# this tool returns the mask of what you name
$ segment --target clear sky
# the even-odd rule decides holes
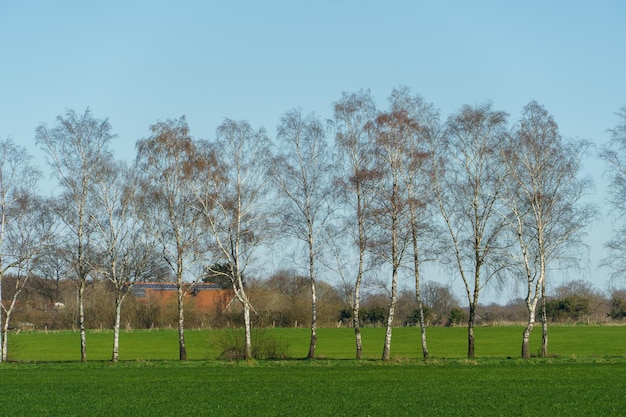
[[[186,115],[193,137],[210,139],[223,118],[246,119],[256,128],[264,126],[272,136],[281,115],[294,106],[329,119],[333,104],[344,93],[369,88],[382,108],[392,88],[406,85],[439,108],[443,119],[463,105],[492,101],[495,109],[507,111],[515,121],[524,105],[534,98],[553,114],[564,136],[589,140],[600,146],[608,140],[607,130],[618,122],[614,113],[626,103],[626,2],[621,0],[571,1],[349,1],[345,0],[289,1],[133,1],[129,0],[89,1],[0,0],[0,136],[28,147],[41,160],[34,145],[35,128],[42,122],[53,125],[56,117],[70,108],[80,113],[89,106],[96,118],[108,118],[118,136],[114,145],[118,157],[133,158],[135,141],[148,135],[148,126],[159,120]],[[603,243],[610,232],[610,221],[604,219],[590,229],[590,267],[575,277],[591,281],[600,289],[606,289],[608,272],[598,268]],[[605,215],[603,165],[591,155],[585,169],[597,184],[594,197]]]

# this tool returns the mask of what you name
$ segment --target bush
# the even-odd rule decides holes
[[[611,309],[608,314],[612,319],[617,320],[623,320],[626,316],[626,290],[617,290],[619,291],[614,291],[611,297],[610,304]]]
[[[266,334],[264,330],[260,329],[256,329],[252,331],[251,339],[252,357],[256,359],[284,359],[288,358],[288,345],[286,342],[277,340]],[[243,329],[225,329],[219,333],[216,342],[220,352],[219,359],[228,360],[241,360],[245,359],[245,353],[244,349],[245,343],[245,335]]]
[[[466,319],[466,313],[459,307],[455,307],[450,310],[450,312],[448,316],[448,326],[452,326],[461,325]]]

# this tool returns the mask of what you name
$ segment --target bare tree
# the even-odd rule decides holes
[[[433,316],[434,324],[443,324],[448,317],[452,308],[457,307],[459,303],[453,293],[452,288],[433,281],[427,281],[422,286],[422,292],[423,302],[428,308]]]
[[[440,210],[448,232],[450,250],[442,253],[444,262],[456,268],[464,285],[469,308],[468,327],[468,357],[475,357],[474,329],[480,292],[497,274],[502,267],[500,263],[503,259],[500,243],[503,229],[506,221],[499,213],[501,202],[503,164],[499,163],[500,150],[506,136],[507,115],[503,112],[492,110],[490,104],[472,107],[466,105],[448,119],[444,141],[433,141],[433,150],[437,161],[433,178]]]
[[[341,172],[336,183],[343,192],[349,211],[347,215],[347,225],[341,230],[347,230],[358,250],[357,267],[353,279],[350,271],[355,270],[352,266],[344,267],[343,260],[347,258],[343,245],[338,245],[337,255],[338,265],[338,271],[350,288],[350,303],[352,311],[352,323],[354,327],[357,359],[362,359],[362,340],[360,328],[360,317],[361,287],[364,275],[366,271],[368,238],[368,221],[370,206],[373,172],[373,161],[374,135],[369,127],[376,116],[376,107],[368,90],[350,94],[344,93],[341,98],[334,106],[334,126],[336,130],[336,146],[341,162],[340,166]],[[346,280],[346,275],[351,275]]]
[[[287,236],[305,244],[307,253],[307,265],[311,294],[311,333],[308,358],[314,359],[317,339],[317,300],[316,287],[318,258],[327,246],[328,238],[324,235],[334,213],[334,200],[331,169],[332,165],[331,156],[326,139],[325,130],[320,120],[313,115],[303,116],[300,110],[293,109],[287,112],[281,119],[277,132],[280,152],[272,164],[271,175],[282,199],[278,209],[280,221]]]
[[[513,215],[513,229],[520,248],[520,264],[525,276],[527,320],[522,339],[522,358],[530,358],[529,339],[535,320],[537,303],[541,298],[542,310],[542,357],[547,355],[548,336],[545,306],[546,298],[546,278],[548,270],[558,262],[562,266],[575,260],[573,250],[582,245],[583,229],[590,221],[594,213],[591,208],[581,203],[582,198],[591,188],[591,180],[578,178],[581,167],[581,160],[590,144],[583,142],[566,142],[559,134],[557,124],[549,113],[534,100],[524,107],[521,119],[503,152],[503,160],[507,168],[506,183],[507,204]]]
[[[613,231],[615,235],[605,244],[608,251],[607,257],[603,260],[603,264],[610,268],[613,279],[622,279],[626,270],[626,226],[623,220],[626,215],[626,173],[626,106],[623,106],[617,114],[618,118],[617,124],[613,129],[609,130],[611,137],[609,144],[601,150],[600,157],[607,163],[607,170],[610,180],[610,185],[609,190],[610,194],[609,201],[616,216],[619,222],[619,226]]]
[[[406,267],[403,257],[412,251],[412,261],[409,267],[412,271],[415,282],[415,292],[419,315],[422,351],[424,358],[428,357],[424,308],[420,287],[420,267],[428,259],[428,249],[422,250],[423,242],[429,236],[432,222],[432,214],[433,192],[428,164],[431,158],[431,144],[435,140],[431,136],[438,135],[438,113],[418,95],[412,96],[407,87],[392,90],[390,98],[390,111],[379,114],[375,121],[377,153],[377,171],[380,176],[376,194],[374,215],[380,230],[379,243],[374,246],[385,261],[391,265],[392,273],[386,335],[383,351],[383,360],[389,360],[391,337],[397,298],[397,287],[400,268]],[[384,249],[387,243],[391,245],[389,249]]]
[[[245,330],[244,354],[246,359],[252,358],[251,339],[251,316],[252,305],[246,291],[244,276],[262,242],[269,236],[271,230],[267,210],[269,187],[269,180],[266,174],[271,158],[270,142],[263,128],[255,131],[247,122],[227,119],[218,127],[216,142],[209,144],[205,154],[205,163],[198,163],[204,170],[202,183],[195,189],[196,203],[204,223],[210,232],[210,241],[207,246],[212,249],[210,253],[218,259],[211,260],[206,268],[207,272],[216,275],[224,275],[231,281],[236,299],[242,304]],[[211,265],[220,265],[220,262],[230,267],[212,269]]]
[[[37,258],[50,244],[56,231],[56,224],[57,218],[49,207],[46,201],[33,195],[25,194],[23,189],[20,197],[15,202],[19,209],[19,213],[11,209],[11,225],[3,229],[3,246],[11,249],[10,257],[13,262],[12,270],[15,278],[15,286],[13,290],[13,296],[8,304],[2,303],[2,310],[5,314],[5,318],[2,324],[3,335],[2,342],[2,361],[6,361],[8,357],[8,331],[12,314],[15,309],[17,301],[31,276]]]
[[[5,275],[8,271],[17,269],[32,258],[38,247],[33,245],[26,247],[16,240],[15,235],[19,236],[19,232],[23,230],[25,220],[30,208],[29,202],[41,174],[34,167],[31,163],[31,157],[26,150],[9,139],[0,141],[0,296],[2,292],[2,282]],[[3,305],[0,311],[0,323],[5,323],[4,337],[0,337],[4,343],[9,319],[8,313],[5,321],[2,320],[2,309],[6,312],[7,308]],[[6,347],[3,342],[1,360],[6,360]]]
[[[78,285],[79,315],[79,324],[82,362],[87,361],[84,302],[84,292],[91,269],[89,235],[93,232],[89,224],[90,214],[88,210],[90,201],[93,197],[92,189],[94,181],[100,176],[103,165],[111,158],[109,145],[114,136],[111,132],[111,127],[107,120],[100,120],[93,117],[88,108],[81,116],[72,111],[68,111],[65,117],[57,116],[57,126],[49,130],[44,123],[37,128],[36,141],[48,156],[48,162],[56,172],[56,177],[62,189],[61,205],[58,213],[66,226],[70,237],[71,250],[67,252],[67,261],[71,266]]]
[[[434,141],[433,136],[439,135],[439,118],[438,113],[431,104],[425,102],[419,95],[411,96],[407,87],[392,90],[391,99],[391,105],[394,113],[401,114],[405,117],[405,136],[402,141],[403,167],[400,171],[400,178],[406,194],[406,203],[412,253],[412,266],[415,283],[415,292],[420,322],[422,354],[425,359],[429,356],[427,344],[424,308],[420,285],[420,269],[423,263],[433,260],[431,252],[432,245],[426,245],[424,241],[431,240],[439,234],[433,229],[433,212],[434,194],[428,168],[431,158],[429,144]]]
[[[195,207],[194,182],[200,178],[197,165],[198,153],[196,143],[190,135],[187,123],[184,116],[179,119],[171,119],[164,122],[158,122],[150,127],[152,136],[137,142],[137,167],[141,176],[141,202],[144,226],[153,236],[163,251],[163,257],[175,276],[177,289],[179,356],[180,360],[187,360],[187,355],[184,336],[184,309],[185,279],[189,274],[190,269],[199,258],[200,244],[202,234],[198,212]]]
[[[119,358],[119,339],[122,304],[134,282],[144,281],[156,275],[165,274],[162,263],[158,262],[155,242],[145,231],[141,223],[142,203],[146,203],[145,199],[138,198],[138,190],[139,182],[135,170],[124,163],[112,161],[102,175],[96,182],[96,206],[92,220],[96,226],[95,244],[98,248],[100,259],[99,271],[113,286],[115,306],[114,331],[112,361],[117,362]]]
[[[378,115],[372,127],[376,132],[376,170],[379,176],[377,184],[372,214],[378,229],[376,239],[371,247],[382,260],[391,267],[391,285],[389,289],[389,300],[382,360],[390,360],[391,339],[397,300],[398,279],[411,234],[408,222],[408,202],[404,185],[402,178],[405,168],[404,152],[407,139],[415,128],[414,121],[410,119],[405,111],[392,107],[389,111]]]

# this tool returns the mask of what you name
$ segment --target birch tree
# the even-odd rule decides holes
[[[300,110],[292,109],[282,117],[278,128],[279,154],[272,163],[272,178],[282,200],[277,209],[283,230],[288,237],[304,243],[307,253],[306,260],[311,293],[311,334],[308,355],[309,359],[314,359],[317,339],[317,298],[316,287],[318,260],[327,245],[328,239],[324,233],[334,214],[334,196],[332,184],[331,155],[326,139],[325,129],[320,120],[313,115],[303,116]]]
[[[621,279],[626,271],[626,224],[624,220],[626,212],[626,105],[617,112],[618,121],[615,127],[609,131],[610,135],[610,143],[601,149],[600,156],[606,164],[606,171],[610,179],[609,192],[609,201],[617,222],[611,238],[606,244],[608,251],[607,257],[602,262],[609,267],[613,278]]]
[[[560,136],[557,124],[549,113],[534,100],[524,107],[521,119],[503,152],[504,162],[507,168],[506,183],[507,204],[513,215],[514,233],[519,244],[521,266],[525,277],[527,321],[522,337],[522,358],[530,358],[529,341],[536,317],[537,303],[541,300],[542,343],[541,356],[547,356],[548,336],[546,309],[546,283],[548,270],[559,261],[561,267],[575,259],[573,250],[582,245],[583,229],[592,219],[593,210],[580,201],[590,189],[591,183],[589,179],[579,179],[581,160],[590,144],[583,142],[568,142]]]
[[[371,207],[370,201],[373,195],[371,189],[374,176],[373,161],[374,136],[370,127],[376,116],[376,107],[369,91],[361,91],[354,93],[344,93],[334,106],[334,127],[336,131],[336,144],[341,170],[336,183],[343,192],[344,200],[348,207],[346,215],[346,225],[340,229],[346,230],[358,252],[356,269],[351,264],[344,268],[344,259],[349,258],[343,247],[337,248],[338,270],[342,277],[348,276],[346,280],[351,289],[349,299],[352,312],[352,323],[355,333],[356,359],[362,359],[362,338],[360,328],[360,314],[361,288],[364,275],[367,269],[367,253],[369,225],[368,220]],[[354,270],[354,277],[350,274]]]
[[[252,304],[247,293],[244,278],[260,246],[270,235],[271,230],[268,214],[268,194],[270,190],[267,171],[271,158],[270,142],[264,129],[254,130],[248,122],[227,119],[217,128],[217,139],[208,145],[205,154],[204,163],[199,164],[204,170],[202,175],[203,181],[195,190],[196,206],[210,235],[208,245],[212,258],[205,267],[207,273],[228,278],[232,284],[235,298],[242,304],[245,336],[244,341],[244,355],[246,359],[252,358],[251,321]],[[218,268],[212,269],[211,265],[227,264],[229,268]]]
[[[43,123],[37,129],[36,141],[47,155],[48,162],[55,172],[55,176],[61,188],[60,205],[58,213],[66,227],[70,249],[65,254],[67,262],[71,267],[78,286],[79,321],[81,362],[87,361],[84,298],[84,293],[88,278],[92,270],[92,259],[93,249],[89,243],[93,230],[90,220],[89,206],[93,198],[93,183],[101,174],[102,168],[111,157],[109,146],[114,137],[108,119],[100,120],[93,117],[88,108],[81,116],[71,110],[66,113],[65,117],[58,116],[56,126],[50,129]]]
[[[439,117],[437,111],[419,95],[412,96],[407,87],[392,90],[391,99],[392,112],[405,115],[404,137],[401,142],[403,150],[402,168],[400,172],[401,182],[406,194],[406,203],[412,253],[412,266],[415,285],[415,293],[419,316],[421,345],[423,357],[428,358],[429,354],[427,344],[424,305],[421,290],[421,269],[424,262],[433,261],[432,244],[426,244],[427,240],[434,241],[438,233],[434,227],[433,214],[434,192],[429,174],[429,166],[431,158],[429,144],[436,140],[432,137],[439,135]]]
[[[38,247],[33,245],[26,247],[16,239],[25,226],[24,222],[29,211],[30,196],[34,193],[37,182],[41,175],[31,162],[31,157],[24,148],[7,139],[0,141],[0,301],[2,293],[2,281],[7,272],[18,269],[33,256]],[[6,348],[4,344],[9,318],[8,314],[2,320],[2,313],[10,310],[3,304],[0,313],[0,323],[4,323],[3,333],[4,337],[0,337],[3,342],[2,353],[0,359],[6,360]]]
[[[112,284],[114,294],[115,310],[113,339],[112,362],[117,362],[119,358],[119,340],[122,305],[131,287],[135,282],[144,281],[150,278],[162,276],[166,272],[157,257],[155,241],[146,233],[141,221],[142,205],[147,202],[139,198],[138,191],[139,182],[135,170],[122,162],[112,161],[95,184],[96,196],[93,221],[96,225],[95,242],[100,258],[99,272]]]
[[[184,116],[178,119],[170,119],[164,122],[160,121],[150,127],[151,137],[137,141],[137,168],[141,174],[141,200],[144,226],[158,243],[165,261],[176,278],[178,317],[177,324],[179,347],[179,359],[185,361],[187,357],[184,333],[184,308],[185,280],[194,264],[200,257],[202,231],[200,225],[200,217],[195,207],[194,182],[200,177],[196,166],[198,155],[196,143],[190,135],[187,123]]]
[[[26,194],[23,189],[15,203],[19,210],[11,210],[11,225],[3,229],[3,248],[10,248],[10,257],[13,262],[11,270],[15,279],[15,284],[13,290],[13,296],[8,300],[3,301],[1,306],[4,317],[2,324],[2,361],[6,361],[8,357],[8,339],[11,316],[15,310],[18,299],[29,280],[33,272],[37,259],[50,245],[56,232],[57,217],[48,206],[48,202],[31,194]]]
[[[469,307],[468,324],[468,357],[472,358],[475,354],[475,339],[474,330],[480,293],[497,275],[503,267],[501,263],[504,259],[501,244],[506,219],[501,216],[501,204],[503,166],[499,161],[501,146],[505,143],[507,116],[504,112],[492,110],[491,105],[465,106],[449,118],[443,140],[433,142],[433,151],[437,162],[433,177],[439,209],[447,229],[449,250],[442,252],[442,260],[456,270],[464,286]]]
[[[409,240],[410,234],[407,219],[407,205],[406,192],[402,183],[405,141],[414,125],[405,111],[392,108],[389,112],[382,113],[377,116],[373,127],[376,131],[376,170],[379,177],[377,184],[372,214],[377,226],[377,235],[372,247],[380,258],[391,267],[391,283],[389,291],[389,300],[382,360],[390,360],[391,339],[397,300],[398,279]]]

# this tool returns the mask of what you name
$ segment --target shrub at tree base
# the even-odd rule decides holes
[[[257,329],[252,332],[252,357],[256,359],[286,359],[289,357],[288,350],[288,343],[278,340],[269,335],[263,329]],[[218,337],[216,338],[215,342],[220,352],[218,358],[224,360],[241,360],[245,359],[245,353],[244,349],[245,335],[242,329],[227,329],[227,330],[217,333]]]

